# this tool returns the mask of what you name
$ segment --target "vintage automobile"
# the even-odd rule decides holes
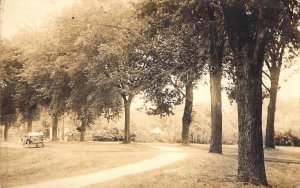
[[[26,145],[29,149],[32,145],[36,147],[37,147],[41,146],[39,147],[44,147],[43,138],[43,134],[39,132],[30,132],[26,134],[25,133],[23,140],[22,138],[23,146],[26,147]]]

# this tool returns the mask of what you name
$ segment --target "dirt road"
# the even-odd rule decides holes
[[[42,182],[30,185],[22,186],[18,188],[37,188],[41,187],[54,188],[64,188],[69,187],[76,188],[80,188],[104,182],[118,178],[123,176],[130,175],[152,170],[158,168],[162,167],[180,160],[184,159],[187,155],[183,150],[177,147],[153,146],[152,147],[159,149],[162,153],[151,159],[140,162],[130,164],[98,172],[85,175],[71,177]]]

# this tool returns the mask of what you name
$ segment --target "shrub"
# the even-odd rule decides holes
[[[76,129],[77,130],[72,131],[67,134],[67,141],[80,141],[80,138],[81,132],[80,132]],[[86,130],[85,135],[85,141],[91,141],[92,139],[92,131],[90,130]]]
[[[93,134],[92,139],[94,141],[124,141],[124,130],[116,127],[106,127],[102,129],[97,131]],[[136,135],[132,130],[131,135],[131,141],[136,141]]]
[[[190,135],[190,141],[191,143],[204,144],[208,144],[210,143],[211,131],[211,127],[209,124],[205,124],[195,123],[191,126]],[[237,131],[234,130],[231,125],[227,125],[226,128],[227,129],[223,129],[222,138],[222,143],[225,144],[237,144],[238,136],[238,135]]]
[[[275,132],[275,145],[282,146],[300,146],[300,136],[299,136],[292,132],[291,128],[290,130],[289,130],[285,132],[279,132],[281,131]]]
[[[238,142],[238,133],[235,131],[223,131],[223,138],[222,143],[225,144],[231,145],[239,143]]]

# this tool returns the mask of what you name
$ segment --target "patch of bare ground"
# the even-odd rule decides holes
[[[101,187],[110,188],[126,187],[151,188],[161,188],[170,187],[174,188],[213,187],[253,187],[257,188],[257,186],[236,182],[237,164],[237,146],[231,146],[225,145],[223,148],[223,155],[208,153],[209,145],[192,145],[184,148],[188,154],[187,158],[163,168],[152,171],[125,177],[104,183],[88,187],[91,188]],[[300,147],[278,147],[275,149],[265,151],[266,170],[269,183],[274,187],[294,188],[300,185]]]
[[[136,144],[107,143],[93,142],[47,142],[44,148],[33,148],[11,147],[4,147],[4,143],[0,149],[0,169],[1,187],[10,187],[28,184],[65,177],[78,175],[82,175],[107,169],[151,158],[158,154],[158,150],[151,148],[146,145]]]

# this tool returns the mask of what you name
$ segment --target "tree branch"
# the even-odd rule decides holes
[[[177,84],[173,82],[173,81],[169,75],[168,77],[175,88],[176,89],[185,97],[188,101],[193,102],[190,98],[185,95],[187,94],[184,93],[179,89]]]
[[[281,49],[279,58],[278,63],[278,68],[280,69],[282,65],[282,61],[284,53],[285,45],[283,44]]]
[[[128,101],[125,93],[122,93],[121,95],[125,103],[126,102]]]
[[[263,70],[262,71],[263,75],[264,73],[271,81],[271,76]]]
[[[268,61],[265,61],[266,64],[269,70],[271,70],[272,67]]]
[[[263,81],[262,84],[266,90],[270,93],[270,90],[264,83]]]

